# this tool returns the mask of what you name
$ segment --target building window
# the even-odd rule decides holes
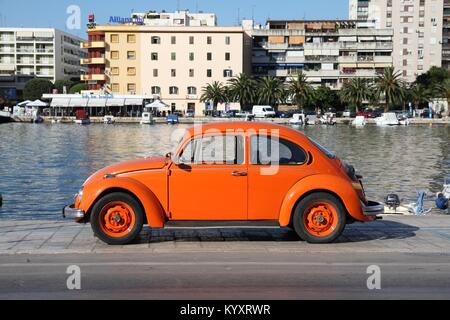
[[[160,95],[161,93],[161,88],[157,86],[153,86],[151,89],[152,94],[155,95]]]
[[[231,69],[225,69],[223,73],[225,78],[229,77],[233,77],[233,73]]]
[[[207,77],[210,77],[208,78],[212,77],[212,69],[207,69]]]
[[[210,61],[212,60],[212,54],[213,53],[209,52],[207,54],[207,60]]]
[[[193,45],[194,43],[194,38],[195,37],[191,36],[189,38],[189,44]]]
[[[403,38],[403,44],[406,44],[404,45],[408,44],[408,38]]]
[[[119,75],[119,68],[117,67],[112,67],[111,70],[111,74],[114,75]]]
[[[178,95],[179,91],[178,87],[174,86],[171,86],[169,89],[169,94],[172,95]]]
[[[210,45],[212,44],[212,38],[213,37],[209,36],[207,38],[207,44]]]
[[[158,59],[158,53],[153,52],[151,55],[151,60],[153,61],[157,61]]]
[[[136,91],[136,84],[132,83],[130,83],[127,85],[127,89],[128,93],[130,93],[134,94]]]
[[[119,35],[117,34],[111,34],[110,40],[111,38],[111,43],[119,43]]]
[[[117,83],[113,83],[112,86],[112,91],[115,92],[119,92],[120,90],[120,85]]]
[[[231,59],[230,60],[231,54],[228,52],[226,52],[225,55],[225,59],[226,61],[230,61]]]
[[[194,59],[195,57],[193,52],[189,53],[189,59],[190,61],[194,61]]]
[[[158,77],[158,69],[153,69],[153,77]]]
[[[225,43],[226,45],[230,45],[231,43],[231,39],[228,35],[225,39]]]
[[[132,76],[136,75],[136,68],[134,67],[128,67],[127,72],[128,75]]]
[[[194,69],[189,69],[189,77],[194,77],[195,71],[194,73]]]
[[[157,36],[153,36],[151,39],[151,44],[161,44],[161,38]]]
[[[171,77],[176,77],[176,69],[171,69]]]
[[[171,44],[174,45],[176,44],[176,36],[171,36]]]
[[[190,86],[192,87],[188,87],[188,94],[191,95],[196,95],[197,93],[197,88],[195,87]]]
[[[114,60],[118,60],[119,58],[119,51],[111,51],[111,59]]]
[[[135,43],[136,41],[136,35],[127,35],[127,42],[130,43]]]
[[[176,60],[176,52],[172,52],[171,55],[171,60],[174,61]]]
[[[135,60],[136,58],[136,52],[134,51],[128,51],[127,54],[127,59],[131,60]]]

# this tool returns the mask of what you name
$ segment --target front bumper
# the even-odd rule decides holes
[[[364,215],[367,217],[376,217],[376,216],[384,214],[384,205],[380,203],[372,201],[369,201],[367,206],[363,203],[362,202],[362,207]]]
[[[73,219],[74,220],[79,221],[85,218],[85,213],[83,210],[75,208],[74,205],[69,205],[71,206],[65,206],[62,211],[63,218]]]

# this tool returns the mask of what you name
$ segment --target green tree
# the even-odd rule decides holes
[[[241,106],[244,110],[248,110],[251,108],[251,104],[255,101],[255,97],[256,81],[250,76],[244,73],[242,73],[234,77],[228,81],[229,85],[228,86],[229,96],[230,100],[239,102]]]
[[[426,88],[423,84],[419,83],[414,83],[409,87],[407,91],[407,95],[411,102],[413,102],[415,109],[419,108],[420,104],[428,102],[430,97],[431,97],[431,93],[429,89]]]
[[[450,78],[450,73],[447,69],[440,67],[432,66],[426,73],[422,74],[417,77],[416,82],[417,83],[422,85],[429,90],[438,85],[443,83],[445,80]]]
[[[52,93],[53,87],[54,89],[53,83],[49,81],[44,79],[30,79],[25,85],[23,92],[23,97],[24,99],[33,101],[39,99],[41,99],[43,94],[47,94]]]
[[[337,92],[333,90],[326,86],[322,85],[315,90],[313,95],[314,101],[316,108],[327,111],[328,108],[334,108],[339,109],[340,105],[340,100]]]
[[[70,88],[69,93],[72,94],[80,93],[81,91],[88,90],[88,85],[85,83],[79,83],[74,85]]]
[[[257,91],[258,97],[258,103],[266,105],[274,106],[282,102],[285,97],[285,88],[284,84],[280,79],[273,77],[264,77],[260,79],[259,78]]]
[[[400,72],[395,72],[394,67],[387,67],[382,74],[378,76],[375,83],[376,91],[379,97],[383,97],[385,101],[385,112],[387,112],[396,105],[401,104],[404,100],[405,94],[404,87]]]
[[[359,112],[362,108],[363,102],[371,99],[373,92],[369,83],[368,80],[360,78],[354,78],[344,84],[340,92],[340,97],[343,102],[348,103],[356,108],[356,112]]]
[[[311,85],[307,82],[307,78],[305,74],[301,72],[296,77],[292,77],[289,82],[287,86],[287,94],[297,106],[301,111],[313,98],[314,94],[314,90]]]
[[[68,93],[70,89],[74,84],[72,81],[68,80],[56,80],[54,84],[54,88],[58,90],[58,93],[62,94],[64,91],[64,87],[66,87]]]
[[[226,88],[223,85],[223,84],[215,80],[212,84],[208,84],[207,86],[202,89],[202,94],[200,100],[202,102],[213,102],[213,109],[216,110],[219,103],[224,103],[228,101],[227,92]]]

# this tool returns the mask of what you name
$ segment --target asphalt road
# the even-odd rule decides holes
[[[269,256],[260,253],[247,255],[215,253],[182,255],[176,254],[160,254],[156,256],[144,253],[120,254],[49,255],[38,256],[22,255],[1,256],[0,271],[0,299],[220,299],[403,299],[450,299],[450,260],[448,255],[399,253],[377,254],[346,254],[334,253],[322,254],[306,253],[300,256],[273,253]],[[76,264],[80,269],[80,290],[69,290],[67,286],[68,278],[72,275],[66,274],[68,267]],[[373,265],[379,266],[381,289],[368,290],[367,281],[372,274],[367,274],[368,267]],[[76,284],[71,277],[69,284]],[[369,281],[372,285],[377,282]]]

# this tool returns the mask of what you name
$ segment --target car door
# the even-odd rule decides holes
[[[177,161],[173,164],[169,178],[169,209],[172,220],[208,220],[212,221],[241,220],[247,220],[247,195],[248,173],[244,155],[244,137],[240,135],[213,134],[193,139],[186,144]]]
[[[289,189],[297,182],[311,173],[309,168],[306,164],[308,160],[307,154],[303,148],[290,140],[279,137],[273,137],[265,135],[252,135],[250,138],[250,159],[248,175],[249,186],[248,201],[248,220],[278,220],[282,203]]]

